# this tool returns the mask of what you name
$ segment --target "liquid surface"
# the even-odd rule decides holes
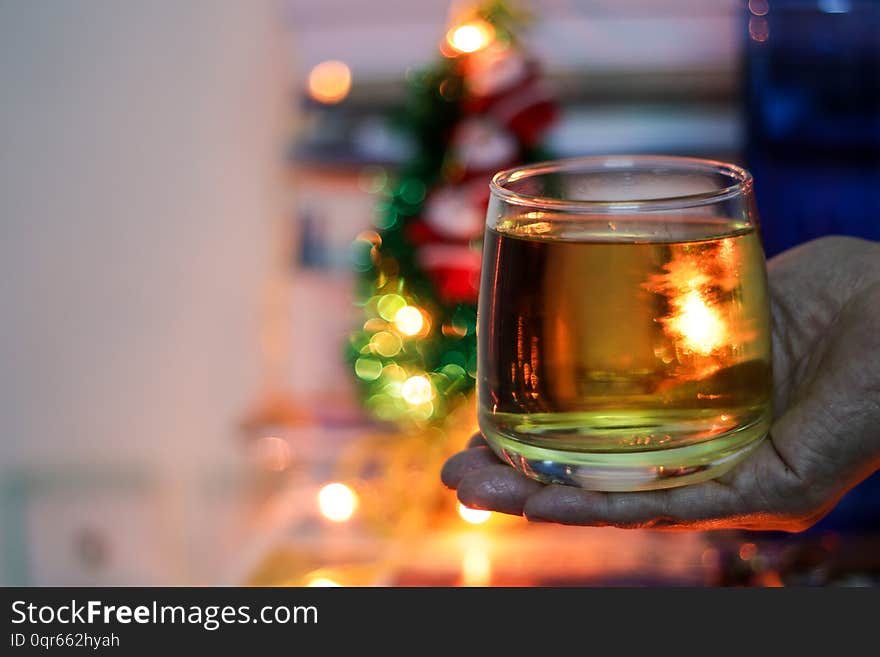
[[[533,213],[486,230],[479,314],[478,385],[480,427],[489,440],[562,451],[643,454],[739,435],[747,442],[765,434],[771,414],[770,336],[764,259],[759,237],[750,226],[726,220],[682,219],[661,224],[652,219],[603,217],[556,220],[551,216]]]

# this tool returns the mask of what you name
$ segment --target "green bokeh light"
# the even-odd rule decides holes
[[[397,312],[407,304],[402,296],[395,294],[382,295],[377,304],[377,309],[380,316],[387,321],[393,321]]]
[[[383,366],[380,360],[369,358],[358,358],[355,363],[355,371],[358,377],[366,381],[373,381],[379,378],[382,372]]]

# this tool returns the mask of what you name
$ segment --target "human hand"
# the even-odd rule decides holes
[[[468,449],[451,457],[443,467],[442,480],[448,487],[457,489],[459,501],[469,506],[525,516],[529,519],[577,525],[706,529],[735,528],[798,531],[808,528],[826,514],[847,491],[880,468],[880,244],[849,237],[827,237],[807,243],[773,258],[768,264],[772,322],[775,418],[768,437],[746,460],[718,479],[696,485],[648,492],[607,493],[588,491],[568,486],[540,484],[499,461],[480,435],[473,437]]]

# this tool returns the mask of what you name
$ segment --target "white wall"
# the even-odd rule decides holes
[[[0,466],[125,462],[156,464],[166,470],[190,470],[239,456],[236,423],[259,391],[262,368],[259,351],[262,297],[276,247],[273,241],[281,212],[279,179],[289,101],[278,7],[272,0],[50,1],[0,1],[0,376]]]

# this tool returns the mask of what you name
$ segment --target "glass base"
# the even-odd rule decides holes
[[[545,484],[564,484],[595,491],[616,492],[630,492],[669,488],[703,482],[721,476],[747,457],[767,435],[769,422],[759,422],[751,426],[695,444],[679,447],[631,452],[593,452],[558,450],[532,445],[491,430],[483,429],[483,433],[491,447],[499,457],[520,472]]]

